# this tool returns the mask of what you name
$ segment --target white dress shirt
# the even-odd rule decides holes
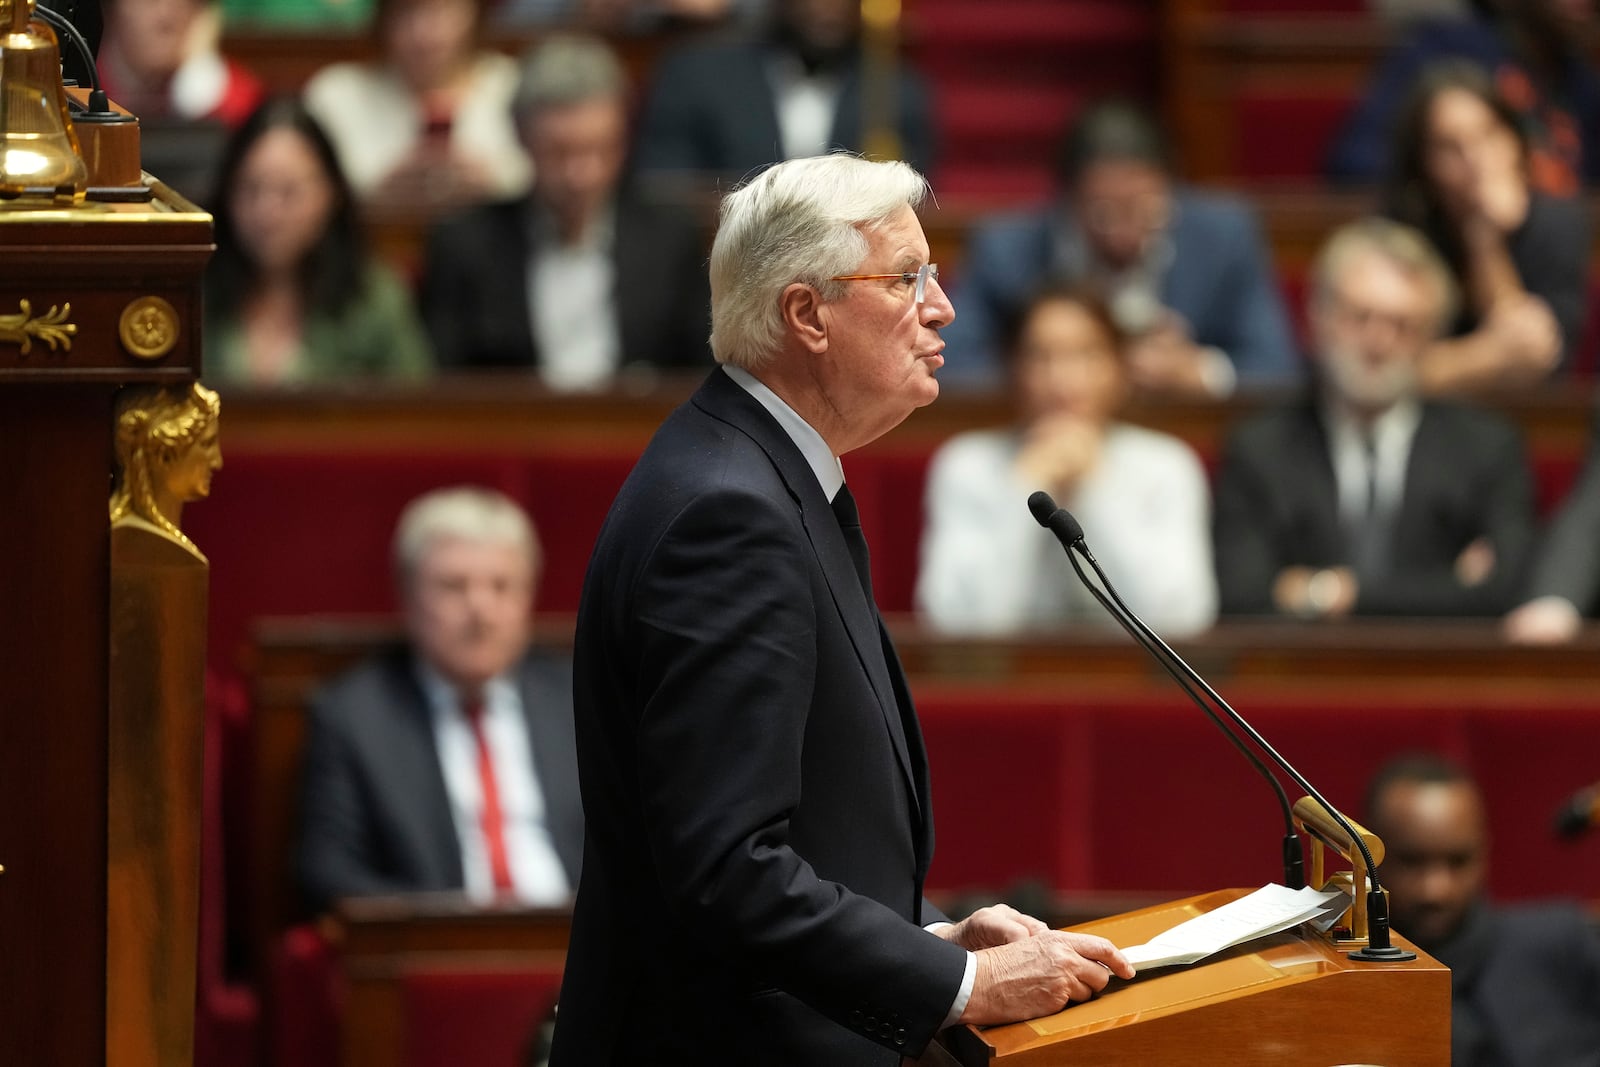
[[[844,484],[842,465],[819,433],[773,391],[753,375],[741,368],[724,364],[723,371],[758,401],[772,415],[801,452],[830,502]],[[963,981],[942,1026],[952,1025],[959,1019],[967,1004],[974,988],[977,964],[975,955],[968,950]],[[926,928],[931,932],[946,924],[934,923]]]
[[[838,77],[824,75],[816,76],[807,75],[800,61],[792,56],[780,55],[768,64],[768,76],[772,84],[784,158],[791,159],[820,155],[828,151],[838,104],[842,89]]]
[[[552,906],[566,903],[572,891],[548,826],[546,807],[537,775],[521,697],[512,679],[502,676],[485,685],[481,724],[491,758],[503,824],[503,833],[515,898],[529,905]],[[432,727],[461,854],[465,893],[472,899],[485,903],[497,897],[481,820],[482,796],[476,736],[454,687],[428,665],[419,663],[418,676],[432,713]]]
[[[1410,451],[1422,414],[1420,404],[1412,399],[1397,404],[1371,421],[1369,429],[1340,407],[1328,405],[1323,408],[1331,460],[1337,483],[1340,518],[1348,529],[1367,519],[1370,481],[1373,475],[1372,456],[1376,461],[1376,495],[1378,512],[1391,517],[1397,514],[1402,501]],[[1366,438],[1370,432],[1372,448],[1370,455]]]
[[[918,614],[930,625],[948,633],[1002,635],[1077,621],[1114,628],[1116,624],[1077,579],[1057,540],[1039,527],[1025,503],[1038,486],[1023,484],[1015,470],[1021,436],[1012,429],[958,434],[938,450],[930,464],[925,507],[926,519],[915,599]],[[1202,631],[1215,621],[1218,598],[1212,560],[1209,487],[1204,470],[1193,450],[1176,438],[1127,424],[1113,423],[1106,432],[1098,461],[1062,503],[1078,519],[1095,554],[1130,607],[1158,630],[1176,637]]]
[[[530,324],[540,357],[540,374],[546,384],[559,391],[598,390],[614,377],[621,363],[621,344],[615,296],[617,281],[612,250],[614,218],[609,208],[572,244],[561,243],[550,220],[537,217],[529,221],[537,230],[528,275]]]

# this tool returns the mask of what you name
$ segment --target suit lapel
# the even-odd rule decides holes
[[[1306,498],[1313,512],[1307,525],[1307,532],[1313,532],[1319,542],[1325,535],[1328,543],[1300,546],[1299,552],[1304,558],[1349,562],[1349,550],[1340,508],[1338,484],[1334,468],[1330,436],[1319,407],[1310,403],[1304,410],[1305,419],[1304,454],[1298,461],[1292,460],[1293,467],[1306,481],[1307,493]]]
[[[800,507],[802,521],[857,656],[871,684],[914,804],[920,808],[921,798],[887,656],[887,647],[875,606],[870,603],[856,573],[849,550],[832,509],[807,462],[787,434],[755,399],[718,369],[696,395],[695,402],[713,416],[740,429],[765,451]]]
[[[395,711],[390,748],[393,780],[402,786],[394,794],[396,802],[410,808],[404,823],[418,828],[417,842],[430,866],[440,875],[444,885],[464,886],[460,844],[433,730],[431,709],[408,657],[390,679],[395,690],[392,705]]]

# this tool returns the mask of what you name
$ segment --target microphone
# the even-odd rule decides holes
[[[1596,783],[1574,794],[1555,816],[1554,829],[1557,836],[1564,839],[1575,839],[1600,824],[1600,783]]]
[[[1220,711],[1303,790],[1320,804],[1359,850],[1369,881],[1367,907],[1369,927],[1367,947],[1348,953],[1349,958],[1359,961],[1392,962],[1415,959],[1415,954],[1392,944],[1387,904],[1370,849],[1345,818],[1219,694],[1126,605],[1087,546],[1080,523],[1041,490],[1029,496],[1028,506],[1035,519],[1059,539],[1076,574],[1090,592],[1139,644],[1147,650],[1191,698],[1270,781],[1284,805],[1288,804],[1280,783],[1248,750],[1234,730],[1230,730],[1190,687],[1190,681],[1205,693]],[[1293,831],[1291,815],[1285,842],[1286,886],[1289,873],[1290,838],[1297,854],[1301,843]],[[1091,582],[1076,559],[1075,551],[1090,564],[1104,588],[1104,593]],[[1291,889],[1304,884],[1302,875]]]
[[[1148,652],[1199,709],[1272,788],[1281,810],[1285,828],[1282,853],[1285,886],[1297,890],[1305,885],[1303,844],[1294,826],[1291,803],[1280,782],[1244,742],[1195,691],[1192,682],[1204,686],[1204,681],[1173,654],[1171,661],[1160,651],[1166,647],[1157,636],[1129,613],[1132,623],[1107,601],[1104,595],[1084,578],[1080,569],[1079,575],[1091,593],[1135,641]],[[1078,545],[1087,553],[1082,527],[1071,513],[1057,506],[1047,492],[1039,491],[1031,495],[1028,501],[1030,511],[1039,523],[1052,531],[1068,552],[1069,560],[1077,570],[1077,563],[1069,549]]]

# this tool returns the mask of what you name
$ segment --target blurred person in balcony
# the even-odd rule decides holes
[[[1452,1067],[1600,1067],[1600,936],[1591,918],[1571,904],[1546,903],[1499,906],[1487,901],[1486,880],[1489,839],[1484,798],[1465,770],[1431,753],[1401,756],[1382,767],[1367,786],[1364,822],[1386,845],[1379,876],[1389,892],[1392,928],[1449,967],[1452,991],[1450,1052]]]
[[[541,560],[536,532],[527,516],[512,500],[492,491],[462,486],[430,492],[408,504],[397,525],[393,553],[407,636],[406,644],[374,657],[328,683],[312,699],[301,795],[298,871],[306,901],[318,910],[345,896],[458,890],[481,902],[506,900],[549,907],[566,903],[577,882],[584,838],[572,714],[572,672],[565,658],[529,652],[530,625]]]
[[[373,25],[382,58],[372,63],[343,62],[324,68],[305,85],[305,103],[327,129],[356,195],[364,202],[396,211],[430,214],[498,196],[519,195],[530,181],[530,165],[517,139],[509,108],[518,75],[514,59],[484,49],[480,43],[486,0],[377,0]]]
[[[275,386],[357,377],[415,378],[429,374],[433,358],[406,288],[388,268],[368,256],[353,203],[333,149],[319,125],[298,100],[279,97],[263,105],[232,138],[224,154],[217,194],[214,233],[217,248],[204,278],[207,377],[218,382]]]
[[[1203,630],[1214,620],[1217,596],[1211,558],[1209,496],[1205,471],[1193,450],[1176,438],[1121,422],[1116,418],[1131,386],[1122,335],[1103,302],[1071,287],[1042,290],[1025,307],[1007,349],[1007,372],[1019,424],[1012,429],[969,432],[947,442],[932,458],[926,501],[927,518],[916,597],[918,613],[932,626],[946,632],[1001,635],[1076,621],[1115,625],[1072,573],[1056,541],[1042,532],[1023,504],[1034,490],[1044,489],[1074,514],[1128,603],[1158,629],[1177,636]]]
[[[253,74],[220,53],[221,10],[209,0],[106,0],[104,34],[96,64],[101,84],[112,100],[139,116],[142,121],[169,119],[216,122],[233,129],[242,123],[262,100],[265,88]]]
[[[736,31],[715,40],[688,44],[662,57],[645,100],[636,143],[636,165],[643,174],[693,176],[705,173],[735,179],[780,160],[822,154],[832,150],[873,151],[862,125],[868,66],[861,40],[861,4],[856,0],[773,0],[771,16],[756,30]],[[901,58],[893,88],[894,122],[899,157],[925,173],[934,161],[934,127],[929,94],[921,77]]]
[[[1455,288],[1447,268],[1420,232],[1390,220],[1370,218],[1340,228],[1323,247],[1313,268],[1310,316],[1319,386],[1307,399],[1252,416],[1229,436],[1215,486],[1215,551],[1222,610],[1225,614],[1282,614],[1316,619],[1361,615],[1440,616],[1500,614],[1520,589],[1534,536],[1531,476],[1516,428],[1498,416],[1459,404],[1422,398],[1419,379],[1426,352],[1455,313]]]
[[[537,170],[530,194],[477,207],[435,226],[428,243],[419,302],[442,366],[456,368],[536,368],[545,383],[558,390],[602,387],[621,373],[636,377],[662,370],[709,368],[709,290],[705,272],[706,240],[697,215],[687,207],[644,198],[623,175],[628,133],[628,86],[624,70],[612,51],[598,38],[559,34],[548,38],[525,58],[513,106],[518,132]]]
[[[1133,385],[1139,390],[1196,398],[1225,398],[1239,385],[1281,384],[1299,380],[1300,361],[1260,228],[1252,209],[1236,197],[1191,189],[1174,181],[1166,139],[1149,117],[1130,103],[1111,101],[1089,107],[1067,130],[1058,162],[1059,194],[1049,205],[981,222],[970,236],[956,293],[963,313],[948,332],[946,379],[977,384],[998,380],[1002,325],[1016,313],[1043,277],[1098,289],[1129,339],[1128,364]]]
[[[140,165],[186,198],[204,204],[214,185],[218,160],[228,136],[263,101],[264,87],[254,74],[219,52],[220,11],[210,0],[107,0],[97,67],[100,83],[112,100],[140,118]]]
[[[772,0],[501,0],[494,8],[492,18],[495,25],[509,28],[554,27],[578,27],[598,33],[649,33],[666,31],[710,29],[734,23],[750,22],[764,14]]]
[[[1529,173],[1534,188],[1553,195],[1570,196],[1600,179],[1600,84],[1586,50],[1596,16],[1593,0],[1472,0],[1470,18],[1427,20],[1415,26],[1385,58],[1363,100],[1356,106],[1330,151],[1327,167],[1330,178],[1347,183],[1376,182],[1387,172],[1391,151],[1391,130],[1425,70],[1445,59],[1463,60],[1479,68],[1507,102],[1528,145]]]
[[[1580,338],[1586,307],[1590,230],[1583,204],[1577,197],[1554,197],[1530,185],[1528,146],[1514,113],[1495,92],[1486,74],[1470,64],[1450,63],[1427,71],[1398,127],[1393,171],[1386,194],[1386,214],[1421,229],[1448,263],[1465,298],[1449,333],[1427,350],[1419,368],[1423,391],[1437,393],[1527,385],[1549,377]]]

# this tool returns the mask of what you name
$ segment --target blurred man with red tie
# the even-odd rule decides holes
[[[345,896],[460,889],[478,901],[505,899],[542,906],[565,903],[577,881],[583,834],[572,727],[570,668],[565,661],[529,654],[526,646],[540,555],[536,535],[526,515],[509,498],[483,489],[458,488],[432,492],[409,504],[396,529],[394,555],[409,642],[361,664],[324,687],[313,699],[302,794],[299,872],[306,901],[318,910]]]

